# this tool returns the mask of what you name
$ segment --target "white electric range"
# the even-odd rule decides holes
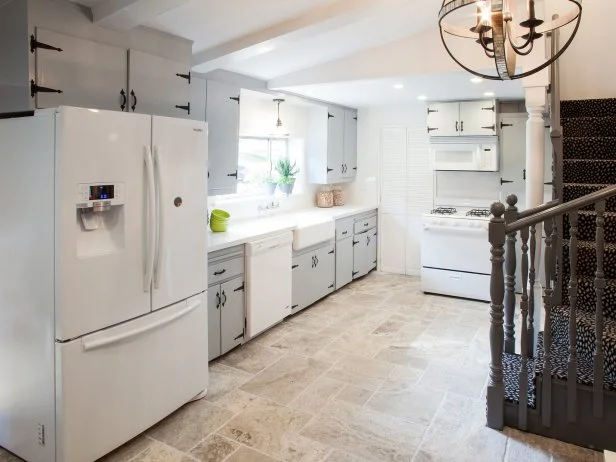
[[[421,260],[422,264],[421,283],[423,292],[454,296],[485,301],[491,301],[489,292],[491,267],[490,256],[490,244],[488,240],[488,227],[491,216],[488,209],[458,209],[447,207],[439,207],[431,212],[423,215],[423,221]]]

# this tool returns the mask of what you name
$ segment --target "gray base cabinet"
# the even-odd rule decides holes
[[[377,232],[375,228],[355,236],[353,243],[353,279],[357,279],[366,275],[377,266]]]
[[[334,291],[335,285],[335,270],[336,264],[335,257],[335,244],[332,242],[328,242],[297,252],[294,256],[292,262],[292,269],[293,273],[292,280],[292,312],[295,313],[309,306]]]
[[[364,276],[377,267],[377,215],[375,210],[367,213],[361,214],[336,221],[336,290],[340,289],[353,280]]]
[[[243,246],[240,246],[208,254],[208,344],[209,361],[227,352],[243,343],[245,330],[245,290],[244,267],[244,253]]]

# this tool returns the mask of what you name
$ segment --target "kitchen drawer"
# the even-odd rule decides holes
[[[230,278],[244,274],[244,257],[240,257],[224,261],[210,264],[208,267],[208,286]]]
[[[361,233],[376,227],[377,225],[377,217],[378,216],[374,215],[363,218],[360,220],[355,221],[354,228],[354,233],[356,234]]]
[[[354,220],[353,218],[348,218],[342,219],[336,221],[336,241],[347,238],[352,236],[353,232]]]

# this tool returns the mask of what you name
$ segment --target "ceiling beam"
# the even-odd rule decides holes
[[[196,53],[193,57],[193,69],[198,72],[206,73],[274,50],[289,43],[312,37],[343,26],[352,22],[372,8],[383,8],[384,4],[389,4],[393,7],[408,0],[338,0],[337,2],[325,4],[314,8],[301,16],[228,42],[213,48]]]
[[[164,13],[189,2],[191,0],[106,0],[96,6],[92,7],[93,22],[100,26],[112,29],[124,31],[131,29],[154,19]]]

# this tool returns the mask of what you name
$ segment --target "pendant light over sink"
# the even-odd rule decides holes
[[[492,80],[513,80],[529,76],[549,66],[560,57],[573,41],[579,27],[582,9],[581,0],[561,0],[562,4],[571,7],[564,13],[552,16],[552,21],[547,21],[537,16],[535,8],[535,0],[443,0],[439,15],[439,25],[441,38],[446,50],[454,61],[466,70],[479,77]],[[538,65],[534,61],[531,69],[524,68],[523,72],[517,73],[516,65],[517,57],[532,55],[536,41],[549,34],[557,31],[570,23],[574,23],[572,31],[566,41],[561,40],[562,46],[550,59],[541,58]],[[474,51],[494,60],[495,74],[487,74],[469,63],[469,50],[461,39],[471,39],[476,43]],[[543,54],[544,50],[540,46],[535,55]]]
[[[290,135],[284,131],[283,123],[280,116],[280,104],[285,102],[285,99],[276,98],[272,101],[277,104],[277,118],[275,126],[275,130],[273,134],[274,136],[278,136],[285,137]]]

